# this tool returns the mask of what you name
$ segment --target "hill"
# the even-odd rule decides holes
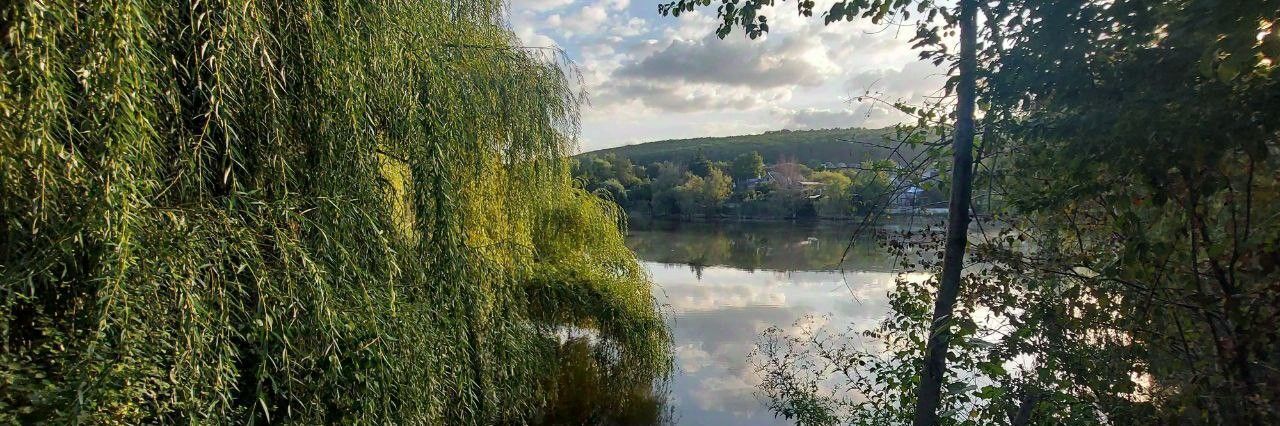
[[[857,163],[865,160],[886,158],[889,150],[875,145],[884,145],[884,136],[892,134],[893,128],[873,129],[850,128],[852,129],[793,130],[771,131],[754,135],[664,140],[591,151],[577,156],[602,156],[610,154],[628,158],[635,164],[644,165],[665,161],[677,163],[689,163],[700,149],[711,161],[730,161],[739,155],[753,151],[759,152],[767,164],[775,163],[784,158],[812,166],[827,162]]]

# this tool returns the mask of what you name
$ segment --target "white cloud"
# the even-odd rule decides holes
[[[947,77],[944,69],[936,66],[929,62],[916,60],[897,68],[883,68],[865,71],[852,76],[846,80],[845,87],[858,94],[867,93],[896,100],[919,102],[940,90]]]
[[[591,113],[608,115],[623,111],[648,114],[659,113],[674,113],[715,110],[752,110],[772,104],[785,102],[790,99],[791,91],[785,88],[770,89],[735,88],[709,84],[695,84],[646,80],[634,80],[619,79],[593,91],[593,104],[599,109]]]
[[[580,8],[576,13],[563,16],[558,13],[550,15],[546,20],[546,25],[551,28],[561,30],[566,37],[573,37],[594,34],[597,30],[610,16],[603,5],[593,5]]]
[[[649,25],[647,21],[641,18],[633,17],[623,23],[612,26],[609,31],[611,35],[618,37],[635,37],[647,33],[649,30]]]
[[[510,4],[513,10],[521,10],[544,11],[556,9],[572,4],[575,0],[512,0]]]
[[[669,137],[756,133],[762,130],[860,126],[879,127],[903,121],[905,116],[883,105],[845,102],[869,89],[882,100],[919,103],[943,84],[942,73],[930,64],[918,62],[916,53],[908,47],[912,30],[860,21],[823,25],[820,17],[798,17],[792,4],[766,8],[773,31],[761,39],[748,40],[738,28],[723,41],[713,35],[718,23],[713,5],[675,18],[659,16],[654,5],[637,5],[628,0],[512,0],[512,24],[523,43],[530,45],[558,45],[565,49],[578,66],[592,103],[584,109],[584,142],[594,148]],[[835,0],[820,0],[815,10],[824,11]]]
[[[693,395],[695,401],[702,410],[727,411],[739,416],[747,416],[759,409],[760,402],[755,398],[756,387],[760,382],[759,378],[751,375],[735,375],[719,377],[709,377],[702,380]]]
[[[702,345],[687,344],[679,346],[674,349],[675,355],[683,372],[689,374],[697,373],[704,368],[712,365],[711,355],[700,347]]]
[[[796,109],[775,108],[774,112],[782,119],[782,127],[786,129],[799,130],[839,128],[857,127],[867,120],[867,111],[857,111],[849,109],[804,108]]]
[[[707,36],[695,41],[673,40],[663,49],[621,68],[617,73],[617,77],[667,81],[678,80],[694,83],[708,83],[765,88],[805,85],[810,86],[822,83],[826,77],[834,74],[836,69],[824,61],[814,60],[808,50],[785,44],[761,45],[745,40],[721,40],[713,36]]]
[[[517,33],[523,46],[544,47],[554,47],[559,45],[555,40],[542,34],[536,33],[530,30],[517,31]]]
[[[761,286],[757,285],[703,285],[674,288],[668,292],[671,305],[676,309],[682,312],[697,312],[714,311],[729,308],[744,308],[756,306],[781,306],[787,303],[786,293],[778,290],[772,285]],[[704,276],[710,282],[720,282],[709,276]],[[712,270],[707,268],[704,273]]]

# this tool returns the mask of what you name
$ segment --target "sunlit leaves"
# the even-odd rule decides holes
[[[919,13],[928,13],[928,18],[924,21],[931,21],[940,9],[945,16],[950,16],[944,9],[936,7],[931,0],[914,1],[910,0],[842,0],[835,3],[826,11],[822,12],[823,23],[828,24],[844,21],[852,21],[857,18],[867,19],[876,24],[899,18],[903,20],[910,19],[912,8]],[[722,0],[716,10],[717,16],[721,21],[715,33],[721,38],[727,37],[735,28],[741,28],[749,38],[754,39],[760,37],[769,32],[768,19],[760,13],[764,8],[774,6],[778,0]],[[681,13],[694,11],[697,7],[709,6],[712,0],[678,0],[658,4],[659,14],[678,17]],[[795,2],[798,15],[806,17],[813,16],[816,3],[812,0],[800,0]],[[953,20],[947,24],[954,24]]]
[[[554,50],[520,48],[503,22],[501,1],[401,1],[355,4],[301,0],[272,3],[150,0],[41,2],[18,0],[0,6],[0,218],[0,336],[0,381],[11,387],[0,398],[0,423],[352,423],[356,424],[521,423],[538,417],[545,377],[552,370],[557,326],[535,308],[555,301],[579,314],[573,321],[600,326],[607,349],[639,364],[637,376],[659,377],[665,369],[665,334],[636,259],[621,245],[617,214],[571,184],[562,157],[572,149],[580,97],[572,88],[572,70]],[[588,240],[545,228],[556,217],[564,228],[594,232]]]

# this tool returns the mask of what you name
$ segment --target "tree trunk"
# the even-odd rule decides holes
[[[1031,391],[1026,393],[1020,398],[1018,407],[1011,419],[1011,426],[1025,426],[1030,424],[1030,419],[1035,407],[1039,400],[1039,395],[1036,391]]]
[[[957,91],[956,127],[953,144],[952,184],[949,203],[947,231],[942,274],[940,278],[923,366],[921,380],[917,393],[917,403],[914,415],[914,426],[932,426],[938,424],[937,412],[941,402],[941,387],[943,383],[948,345],[951,337],[950,328],[954,306],[959,292],[961,273],[967,241],[973,167],[972,154],[975,130],[974,117],[976,90],[976,24],[977,0],[959,0],[960,49],[959,76]]]

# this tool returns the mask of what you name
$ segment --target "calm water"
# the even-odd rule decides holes
[[[746,361],[762,331],[773,325],[788,327],[808,314],[825,315],[826,327],[871,328],[887,312],[886,293],[893,281],[892,260],[869,237],[855,240],[843,265],[838,264],[854,228],[823,224],[765,223],[632,223],[627,243],[637,253],[656,282],[655,297],[670,310],[677,370],[668,385],[666,407],[674,423],[684,425],[764,425],[789,424],[771,415],[758,395],[759,375]]]

